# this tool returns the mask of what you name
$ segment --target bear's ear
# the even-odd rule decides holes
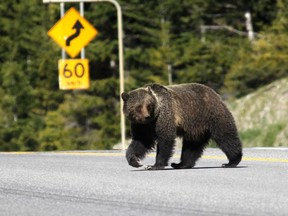
[[[144,86],[146,87],[145,88],[148,93],[151,93],[152,91],[152,87],[151,89],[152,83],[151,85],[149,84]]]
[[[125,92],[124,91],[121,95],[122,100],[126,102],[129,98],[129,94]]]
[[[166,89],[163,85],[157,84],[152,84],[151,86],[152,90],[156,92],[160,92],[161,90],[165,90]]]

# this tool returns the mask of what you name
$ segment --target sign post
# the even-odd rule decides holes
[[[60,13],[61,19],[64,15],[65,11],[65,4],[64,3],[60,3]],[[62,47],[61,52],[62,59],[65,59],[66,58],[66,54],[64,49]]]
[[[122,12],[121,8],[119,4],[116,0],[43,0],[43,3],[74,3],[78,2],[82,3],[87,2],[107,2],[111,3],[116,7],[117,11],[118,32],[118,42],[119,62],[119,73],[120,91],[120,95],[123,91],[124,93],[124,71],[123,50],[123,37],[122,16]],[[124,115],[122,111],[123,103],[123,102],[120,96],[120,104],[120,105],[121,131],[121,135],[122,151],[126,150],[125,149],[125,119]]]

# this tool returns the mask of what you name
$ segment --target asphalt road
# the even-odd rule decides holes
[[[260,216],[267,215],[271,216],[288,215],[288,149],[244,149],[244,158],[239,168],[221,168],[221,164],[227,162],[223,154],[219,149],[207,149],[202,159],[199,160],[195,168],[187,170],[175,170],[168,168],[161,171],[146,171],[142,169],[134,169],[128,165],[122,153],[117,151],[105,152],[78,152],[15,154],[0,153],[0,216],[22,215],[36,216],[76,216],[115,215],[119,216],[126,215],[198,215],[247,215]],[[145,159],[144,164],[153,164],[154,160],[153,154]],[[179,161],[179,153],[171,161]]]

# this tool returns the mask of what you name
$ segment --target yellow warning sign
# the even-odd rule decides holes
[[[89,63],[88,59],[61,59],[58,61],[59,75],[59,88],[63,90],[82,89],[88,89],[90,85],[89,76]]]
[[[98,33],[98,31],[83,17],[79,13],[75,8],[70,8],[62,18],[48,31],[48,35],[61,47],[73,58],[77,56],[83,47],[87,45]]]

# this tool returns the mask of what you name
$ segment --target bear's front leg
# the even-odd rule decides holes
[[[132,140],[132,141],[128,148],[126,152],[126,158],[130,166],[138,168],[139,167],[143,166],[140,161],[144,158],[146,154],[149,150],[141,141],[137,140]]]
[[[169,109],[169,103],[165,103],[163,102],[163,112],[161,112],[157,120],[155,130],[156,134],[157,152],[156,157],[156,161],[154,165],[146,167],[146,169],[151,170],[160,170],[166,168],[164,167],[168,165],[168,162],[173,153],[176,136],[176,128],[174,124],[173,117],[173,115],[171,111],[171,106]]]
[[[157,148],[156,161],[154,165],[145,167],[145,169],[150,170],[160,170],[166,168],[164,167],[168,165],[168,162],[173,153],[173,152],[175,141],[176,136],[172,135],[173,136],[158,136],[157,143]]]
[[[129,148],[126,153],[126,158],[127,160],[129,165],[133,167],[139,168],[139,167],[143,166],[140,162],[140,158],[137,157],[134,152],[129,151]]]
[[[144,125],[135,124],[131,124],[132,140],[132,141],[128,148],[126,152],[126,158],[129,164],[130,165],[137,168],[143,166],[140,162],[150,150],[154,147],[153,128],[150,124]]]

